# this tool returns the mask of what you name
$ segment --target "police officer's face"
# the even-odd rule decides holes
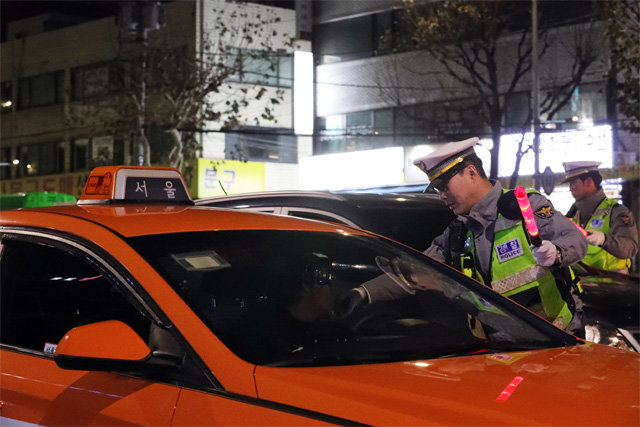
[[[569,188],[572,195],[576,201],[580,201],[594,192],[591,187],[595,190],[595,186],[591,178],[587,178],[584,182],[581,178],[577,178],[569,182]]]
[[[467,167],[460,173],[455,174],[448,182],[435,186],[436,190],[439,192],[440,198],[444,201],[448,208],[452,210],[454,214],[458,215],[467,214],[476,202],[476,198],[471,191],[469,169],[471,167]]]

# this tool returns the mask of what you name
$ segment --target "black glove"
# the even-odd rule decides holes
[[[348,291],[340,300],[337,305],[337,315],[340,317],[345,317],[349,315],[358,307],[366,303],[367,298],[364,289],[355,289],[355,288]]]

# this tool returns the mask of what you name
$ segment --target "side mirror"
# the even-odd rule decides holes
[[[110,320],[84,325],[71,329],[60,341],[54,353],[54,360],[61,369],[109,371],[116,370],[136,371],[146,366],[146,362],[153,356],[151,350],[132,328],[120,321]]]

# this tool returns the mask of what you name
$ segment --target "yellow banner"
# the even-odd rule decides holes
[[[198,161],[198,173],[197,194],[192,197],[199,198],[221,195],[265,191],[265,164],[257,162],[246,162],[231,160],[213,160],[200,158]]]

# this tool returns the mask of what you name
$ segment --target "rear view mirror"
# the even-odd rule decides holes
[[[134,371],[139,370],[146,365],[146,361],[150,359],[152,354],[150,349],[132,328],[121,321],[110,320],[84,325],[71,329],[60,341],[54,353],[54,360],[60,368],[76,370],[93,370],[104,371],[121,370]]]

